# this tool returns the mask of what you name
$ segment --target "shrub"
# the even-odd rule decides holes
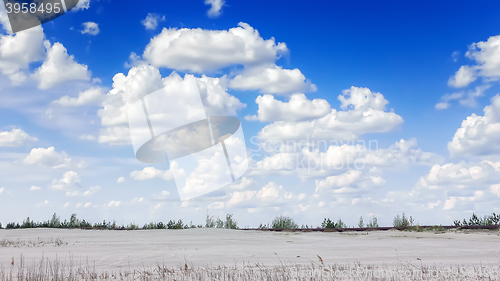
[[[360,228],[364,228],[364,224],[363,217],[361,216],[358,223],[358,227]]]
[[[109,222],[106,222],[104,219],[102,223],[95,223],[93,227],[96,228],[104,228],[108,229],[112,228],[109,226],[111,226]]]
[[[216,224],[216,228],[224,228],[224,222],[218,217],[215,223]]]
[[[282,216],[278,216],[274,219],[273,220],[271,224],[272,226],[272,228],[279,229],[297,229],[298,227],[298,225],[294,222],[293,218],[281,215]]]
[[[180,218],[176,223],[175,220],[170,220],[167,224],[167,229],[182,229],[189,228],[189,226],[188,225],[184,225],[182,220]]]
[[[6,229],[11,229],[20,228],[20,226],[18,222],[17,224],[14,222],[10,222],[12,223],[8,223],[6,226]]]
[[[377,218],[375,216],[367,223],[366,227],[369,228],[377,228],[379,227]]]
[[[206,216],[206,220],[205,227],[208,228],[213,228],[217,225],[216,224],[214,217],[209,215],[208,213]]]
[[[268,224],[263,224],[261,223],[258,228],[259,229],[269,229],[270,227],[270,225]]]
[[[37,226],[36,223],[35,223],[31,220],[30,219],[28,216],[27,219],[23,221],[23,222],[20,227],[21,228],[33,228]]]
[[[464,218],[462,222],[459,220],[455,220],[454,223],[455,226],[480,226],[495,225],[499,225],[500,223],[500,214],[491,213],[493,214],[491,215],[486,215],[482,218],[477,217],[477,216],[474,212],[471,217],[468,221]]]
[[[413,226],[414,221],[411,215],[409,218],[409,220],[406,216],[404,212],[403,212],[401,217],[398,215],[395,216],[393,220],[393,226],[396,227],[406,227]]]
[[[340,219],[336,223],[332,221],[328,218],[325,218],[321,226],[323,228],[335,228],[339,229],[346,228],[346,226],[344,222]]]
[[[52,218],[49,223],[49,227],[54,228],[59,228],[61,226],[60,219],[56,214],[55,212],[52,217]]]
[[[232,214],[227,214],[226,216],[226,220],[224,224],[224,228],[229,229],[236,229],[238,228],[237,221],[234,219]]]
[[[139,229],[139,227],[133,223],[129,224],[126,228],[128,230],[135,230]],[[108,224],[109,226],[109,223]]]

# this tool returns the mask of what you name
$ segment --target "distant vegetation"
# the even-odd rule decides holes
[[[500,214],[498,214],[492,213],[491,215],[487,215],[481,218],[477,216],[477,215],[473,213],[471,217],[468,221],[465,219],[461,220],[463,221],[457,220],[455,220],[454,223],[455,226],[480,226],[499,225],[500,223]]]
[[[298,224],[296,223],[295,222],[293,218],[286,216],[277,216],[272,222],[271,224],[273,229],[296,229],[298,228]]]
[[[148,223],[141,227],[133,223],[126,225],[119,225],[114,222],[104,220],[101,222],[92,224],[83,219],[81,220],[77,218],[76,214],[72,214],[69,221],[65,220],[61,221],[59,216],[55,213],[54,213],[51,219],[43,222],[35,222],[28,217],[20,224],[15,222],[11,222],[6,225],[5,229],[30,228],[87,228],[110,229],[132,230],[143,229],[182,229],[210,227],[233,229],[237,229],[238,225],[232,214],[227,214],[225,222],[219,219],[215,220],[212,216],[207,216],[207,222],[205,226],[201,225],[185,224],[181,218],[177,221],[173,220],[168,221],[166,224],[162,222],[154,223],[155,222]],[[3,228],[1,222],[0,224],[0,228]]]
[[[108,229],[130,230],[145,229],[179,229],[202,228],[239,229],[237,220],[231,214],[227,214],[224,220],[207,214],[205,224],[194,225],[192,222],[188,224],[184,223],[182,219],[177,220],[170,220],[166,223],[160,222],[151,222],[144,225],[142,227],[133,223],[126,225],[119,225],[114,221],[112,222],[104,220],[100,222],[92,224],[86,220],[77,218],[76,214],[72,214],[69,220],[61,221],[59,216],[55,212],[51,219],[43,222],[35,222],[28,217],[21,223],[11,222],[6,224],[5,229],[29,228],[85,228]],[[494,226],[500,224],[500,214],[494,214],[478,217],[475,213],[467,220],[454,220],[454,226],[458,227],[477,226]],[[298,229],[299,225],[289,216],[280,215],[274,218],[271,223],[259,225],[258,229]],[[410,230],[420,230],[421,226],[416,223],[412,216],[407,216],[403,211],[402,215],[396,215],[393,219],[393,226]],[[344,229],[349,227],[341,218],[335,221],[325,217],[323,221],[317,228],[326,228]],[[373,216],[367,223],[361,216],[356,227],[361,228],[379,228],[377,217]],[[301,225],[302,229],[316,228],[311,225]],[[0,229],[4,228],[0,222]]]
[[[323,222],[322,223],[321,227],[324,228],[333,228],[340,229],[345,228],[347,227],[344,222],[340,219],[336,222],[331,221],[329,218],[325,218]]]
[[[396,215],[393,220],[393,226],[396,227],[409,227],[413,226],[414,222],[414,220],[412,216],[411,215],[408,219],[404,212],[403,211],[402,216]]]

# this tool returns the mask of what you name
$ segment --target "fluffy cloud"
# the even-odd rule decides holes
[[[406,140],[402,139],[394,144],[387,148],[379,148],[377,143],[370,143],[367,145],[363,142],[356,144],[354,142],[340,145],[330,145],[324,148],[322,144],[317,144],[317,147],[309,147],[313,144],[295,147],[285,146],[274,148],[281,152],[266,157],[255,164],[252,170],[253,175],[279,174],[286,175],[290,174],[297,175],[302,178],[306,178],[332,175],[346,172],[350,170],[371,170],[379,168],[393,168],[411,165],[431,165],[442,162],[442,158],[430,152],[424,152],[420,149],[415,148],[418,142],[414,139]],[[326,149],[321,153],[319,149]]]
[[[239,99],[227,93],[227,81],[226,77],[218,78],[213,78],[202,75],[202,77],[196,79],[202,100],[203,104],[204,104],[206,113],[211,116],[222,115],[237,115],[237,111],[241,109],[246,107],[246,104],[241,103]],[[190,78],[195,78],[191,75],[186,75],[183,79]]]
[[[317,90],[316,86],[307,80],[300,70],[296,68],[292,70],[288,69],[284,69],[281,67],[274,64],[270,66],[263,66],[253,67],[245,70],[240,74],[234,77],[228,87],[239,90],[260,90],[261,93],[270,94],[287,94],[297,92],[313,92]]]
[[[0,73],[8,76],[13,84],[17,85],[25,81],[27,77],[25,71],[28,70],[30,63],[42,60],[45,56],[44,47],[44,35],[43,30],[40,26],[30,29],[30,32],[23,32],[13,35],[0,35]]]
[[[476,68],[478,71],[478,75],[481,76],[498,80],[500,77],[500,35],[495,36],[491,36],[487,41],[483,41],[476,43],[472,44],[469,48],[469,50],[466,54],[467,57],[476,61]]]
[[[50,187],[55,190],[70,190],[74,188],[82,188],[81,179],[77,172],[73,171],[69,171],[64,174],[62,178],[58,180],[54,179]]]
[[[172,174],[171,172],[167,170],[167,171],[160,170],[153,167],[145,167],[143,170],[139,171],[133,171],[130,173],[130,177],[135,180],[147,180],[151,179],[160,178],[167,180],[171,180],[172,178]]]
[[[498,200],[497,187],[500,180],[500,162],[496,162],[484,161],[476,163],[467,163],[463,161],[459,163],[450,163],[442,165],[434,165],[426,176],[422,176],[410,193],[411,198],[423,207],[432,209],[438,207],[444,210],[466,210],[473,211],[479,209],[483,212],[488,210],[489,206],[493,206],[498,204]],[[431,204],[428,202],[436,202]]]
[[[500,80],[500,35],[489,37],[487,41],[482,41],[471,45],[465,55],[476,62],[476,64],[472,66],[465,65],[460,67],[455,76],[450,78],[449,85],[455,87],[463,87],[468,85],[479,77],[483,77],[489,80]]]
[[[222,13],[222,8],[225,4],[225,1],[223,0],[205,0],[205,5],[209,5],[211,6],[209,10],[207,11],[207,15],[211,18],[215,18],[220,16]]]
[[[284,140],[319,139],[324,139],[349,140],[356,139],[360,136],[367,133],[384,132],[388,132],[393,130],[403,122],[403,118],[393,112],[386,112],[385,107],[388,103],[382,94],[372,92],[367,88],[363,88],[351,87],[351,89],[345,90],[338,98],[341,102],[341,110],[332,109],[330,113],[320,118],[312,120],[299,122],[287,121],[280,121],[270,124],[263,128],[259,134],[261,140],[275,141]]]
[[[61,153],[56,152],[54,147],[50,147],[48,148],[36,148],[32,149],[29,155],[24,158],[23,163],[29,165],[38,165],[43,166],[50,167],[54,169],[63,168],[69,168],[71,167],[82,168],[86,167],[86,163],[82,161],[78,164],[75,164],[74,162],[64,151]]]
[[[463,65],[465,66],[461,66],[454,76],[450,77],[449,82],[448,80],[448,85],[452,87],[459,88],[467,86],[471,83],[476,80],[475,72],[473,68]]]
[[[44,62],[41,67],[36,70],[33,75],[33,78],[39,82],[38,87],[41,89],[48,89],[58,84],[69,81],[79,81],[77,80],[89,81],[91,77],[91,74],[86,65],[79,64],[75,61],[73,56],[68,55],[66,48],[62,44],[57,42],[52,45],[46,40],[44,44],[47,51],[47,58]]]
[[[83,30],[81,30],[81,33],[84,34],[95,35],[99,34],[100,30],[98,24],[94,22],[86,22],[82,24],[83,26]]]
[[[124,177],[120,177],[117,179],[117,183],[122,183],[126,180],[125,179]]]
[[[13,130],[9,131],[0,132],[0,147],[18,147],[22,146],[28,142],[33,142],[38,141],[38,139],[34,137],[32,137],[21,129],[11,129]]]
[[[143,64],[132,68],[127,75],[120,73],[113,78],[113,89],[103,98],[102,107],[97,114],[101,117],[101,123],[104,127],[100,133],[99,142],[103,143],[118,144],[130,144],[130,138],[127,113],[128,105],[133,103],[147,95],[165,87],[172,87],[176,84],[184,80],[195,80],[207,115],[236,115],[237,111],[246,106],[233,96],[229,95],[226,91],[226,86],[227,80],[225,77],[219,78],[212,78],[204,76],[198,78],[192,75],[185,75],[184,79],[174,72],[168,77],[162,78],[158,69],[152,66]],[[187,93],[178,92],[179,100]]]
[[[239,27],[224,30],[180,29],[171,28],[162,30],[160,34],[152,39],[145,49],[143,56],[148,62],[157,67],[164,67],[177,70],[195,72],[199,73],[207,71],[214,71],[232,65],[243,65],[247,66],[268,63],[272,63],[284,53],[288,51],[287,46],[283,43],[276,44],[274,37],[265,41],[256,30],[246,23],[239,23]]]
[[[67,107],[73,107],[97,103],[102,100],[103,96],[104,96],[103,89],[99,87],[94,87],[79,93],[78,97],[72,97],[66,96],[59,98],[61,99],[52,102],[56,104]]]
[[[242,177],[241,179],[237,181],[232,184],[228,185],[231,189],[240,190],[246,189],[250,187],[255,185],[256,183],[254,179],[250,177]]]
[[[249,116],[245,118],[248,120],[258,120],[262,122],[291,121],[300,121],[320,118],[325,116],[332,111],[330,105],[325,99],[320,99],[308,100],[304,94],[295,94],[290,97],[289,102],[283,102],[274,98],[272,95],[257,96],[256,101],[259,107],[257,116]]]
[[[451,142],[448,143],[448,149],[452,155],[475,156],[479,155],[496,154],[500,152],[500,95],[497,95],[491,99],[491,105],[486,106],[484,109],[484,116],[473,114],[462,121],[461,127],[456,132]]]
[[[259,190],[235,191],[228,195],[229,198],[225,205],[227,207],[247,207],[251,206],[253,207],[261,205],[266,206],[273,206],[281,204],[284,202],[289,202],[294,198],[294,194],[285,190],[282,185],[278,185],[278,184],[274,182],[270,182],[265,185]]]
[[[351,170],[339,175],[327,177],[326,179],[322,180],[316,180],[316,191],[315,189],[316,194],[325,192],[337,194],[356,193],[362,190],[367,191],[371,188],[375,186],[379,186],[385,184],[385,180],[378,176],[372,176],[362,172],[358,170]]]
[[[109,207],[119,207],[119,206],[121,203],[121,201],[118,201],[112,200],[106,205]]]
[[[163,21],[165,21],[165,16],[161,16],[157,14],[149,13],[145,19],[140,22],[145,26],[145,28],[148,30],[155,30],[160,22]]]

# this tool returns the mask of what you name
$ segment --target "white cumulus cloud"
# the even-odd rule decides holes
[[[22,130],[17,128],[18,129],[13,129],[10,131],[6,131],[0,132],[0,147],[19,147],[24,145],[29,142],[33,142],[38,141],[38,139],[34,137],[32,137],[27,133]]]
[[[73,107],[97,103],[101,101],[104,96],[103,89],[99,87],[93,87],[78,94],[78,97],[63,96],[58,100],[52,102],[56,104],[67,107]]]
[[[388,132],[393,130],[403,122],[403,118],[392,111],[385,111],[385,106],[389,103],[382,94],[371,91],[367,88],[352,87],[344,91],[338,98],[341,102],[341,110],[332,109],[329,114],[319,118],[311,120],[298,122],[290,121],[278,121],[268,125],[259,132],[259,139],[273,141],[284,140],[299,140],[308,138],[313,139],[328,139],[345,140],[356,139],[365,133]]]
[[[486,106],[484,109],[484,116],[477,115],[474,113],[463,120],[461,126],[454,135],[452,141],[448,143],[448,149],[452,155],[473,156],[493,154],[498,154],[500,151],[500,95],[497,95],[491,99],[491,105]]]
[[[91,74],[86,65],[79,64],[74,60],[74,56],[68,54],[66,49],[62,44],[57,42],[52,45],[47,41],[45,41],[45,47],[47,50],[47,57],[43,64],[33,73],[33,78],[38,81],[38,87],[41,89],[48,89],[58,84],[69,81],[76,81],[81,80],[90,82]]]
[[[284,53],[288,51],[285,43],[276,43],[274,38],[265,40],[260,36],[259,32],[246,23],[239,23],[239,27],[228,29],[230,30],[216,30],[190,29],[186,28],[178,29],[172,28],[168,29],[164,28],[160,34],[152,39],[145,49],[143,56],[148,62],[157,67],[164,67],[176,70],[195,72],[200,73],[208,71],[214,71],[232,65],[256,65],[266,63],[272,63]]]
[[[320,118],[325,116],[332,111],[330,105],[325,99],[320,99],[308,100],[304,94],[293,94],[287,103],[276,99],[271,95],[257,96],[256,101],[259,107],[257,116],[249,116],[245,118],[248,120],[258,120],[262,122],[291,121],[300,121]]]
[[[299,69],[284,69],[281,67],[273,64],[269,66],[261,66],[248,68],[233,78],[228,87],[239,90],[260,90],[261,93],[268,94],[288,94],[296,92],[313,92],[317,90],[316,86],[306,79],[306,78]]]

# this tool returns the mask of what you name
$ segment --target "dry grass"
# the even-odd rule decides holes
[[[381,266],[363,265],[356,263],[341,265],[324,265],[322,258],[318,255],[318,261],[311,261],[311,264],[306,265],[283,263],[273,266],[259,264],[226,266],[194,267],[187,262],[177,267],[168,267],[159,265],[153,268],[146,268],[114,272],[97,272],[94,266],[88,265],[77,265],[71,258],[68,262],[57,259],[53,260],[43,258],[27,267],[22,256],[17,262],[13,259],[9,269],[0,268],[0,281],[24,280],[28,281],[57,280],[172,280],[180,281],[185,280],[246,280],[250,281],[263,280],[277,281],[300,280],[374,280],[378,281],[389,280],[500,280],[500,264],[484,266],[456,266],[444,267],[407,264],[401,263],[397,266]]]
[[[15,240],[4,238],[0,241],[0,247],[41,247],[50,245],[59,246],[63,245],[67,245],[68,243],[63,241],[61,238],[54,238],[42,239],[39,237],[35,240],[20,240],[19,238]]]

